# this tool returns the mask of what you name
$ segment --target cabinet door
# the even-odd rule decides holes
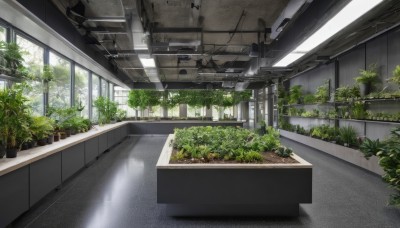
[[[99,154],[99,146],[98,137],[97,137],[90,139],[86,141],[85,142],[85,164],[87,164],[91,162],[96,159],[96,158]]]
[[[0,227],[4,227],[10,223],[16,218],[23,213],[29,209],[29,166],[24,167],[10,173],[0,176],[0,214]]]
[[[42,198],[51,191],[61,184],[61,153],[57,153],[55,154],[30,164],[30,205],[31,207]]]
[[[108,149],[108,133],[103,133],[102,135],[98,136],[99,150],[99,155],[103,153]]]
[[[66,149],[62,152],[62,181],[64,181],[70,177],[82,168],[84,167],[84,143],[81,143]]]

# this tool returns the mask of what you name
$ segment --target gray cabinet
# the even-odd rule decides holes
[[[85,164],[87,164],[95,160],[96,158],[99,154],[99,144],[98,137],[97,137],[90,139],[86,141],[85,142]]]
[[[84,143],[81,143],[66,149],[62,152],[62,181],[64,181],[74,174],[82,168],[84,167]]]
[[[61,184],[61,153],[58,153],[45,158],[31,164],[30,165],[30,171],[29,175],[30,179],[30,206],[32,206],[47,194]]]
[[[99,150],[99,155],[105,152],[108,148],[108,134],[106,133],[103,134],[98,136]]]
[[[0,227],[4,227],[10,223],[21,214],[29,209],[29,166],[26,166],[7,174],[0,176],[0,206]]]

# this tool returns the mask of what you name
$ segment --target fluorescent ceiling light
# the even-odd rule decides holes
[[[285,67],[287,66],[301,57],[295,58],[294,59],[294,55],[298,56],[301,53],[305,54],[309,52],[327,40],[347,26],[369,11],[384,0],[353,0],[349,3],[338,13],[325,24],[291,52],[277,63],[272,66],[277,67]]]
[[[146,68],[155,68],[156,66],[154,59],[155,58],[140,58],[139,56],[139,60],[141,61],[143,67]]]
[[[278,62],[273,65],[273,67],[285,67],[289,65],[291,63],[297,60],[306,54],[304,53],[297,53],[291,52]]]

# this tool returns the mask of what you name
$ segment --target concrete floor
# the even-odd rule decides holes
[[[135,136],[127,139],[112,150],[102,156],[92,165],[85,169],[62,186],[60,190],[50,194],[33,208],[14,222],[10,227],[92,227],[96,228],[155,227],[280,227],[316,227],[320,228],[335,227],[400,227],[400,210],[386,205],[390,191],[380,177],[300,144],[286,139],[282,139],[283,144],[291,147],[301,156],[314,165],[313,174],[313,203],[301,205],[300,217],[292,218],[175,218],[166,216],[165,206],[156,204],[156,174],[155,165],[167,136]]]

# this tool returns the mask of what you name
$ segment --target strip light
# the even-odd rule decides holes
[[[319,29],[292,51],[272,66],[275,67],[285,67],[289,65],[299,59],[306,54],[327,40],[347,26],[356,20],[376,6],[384,0],[353,0],[349,3],[338,13]]]

